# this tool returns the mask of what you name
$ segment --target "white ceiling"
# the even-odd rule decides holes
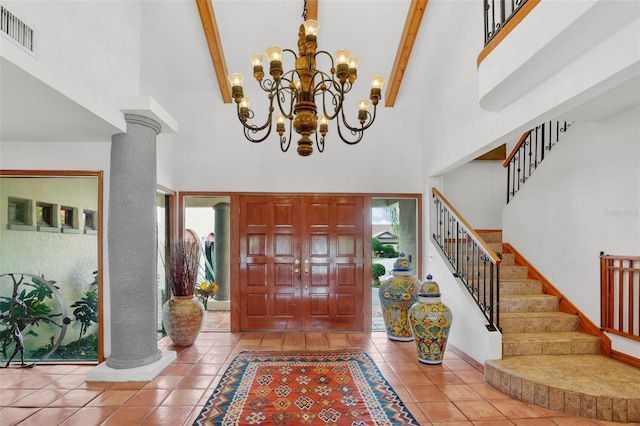
[[[164,1],[148,0],[142,2],[142,20],[141,87],[145,95],[154,96],[152,87],[145,86],[144,77],[151,75],[154,83],[179,91],[204,91],[213,93],[216,98],[211,100],[223,107],[218,85],[195,0],[178,0]],[[119,130],[101,118],[4,59],[0,57],[0,141],[106,141]],[[369,78],[377,73],[389,79],[402,35],[411,0],[319,0],[318,19],[321,24],[318,39],[318,49],[334,53],[337,49],[346,48],[362,61],[358,71],[359,78],[347,101],[354,104],[357,99],[368,97]],[[257,109],[260,102],[266,103],[266,99],[253,78],[249,55],[263,52],[266,47],[275,44],[297,51],[298,26],[302,23],[303,0],[212,0],[228,72],[239,72],[245,75],[245,95],[252,98]],[[637,77],[615,90],[575,109],[576,118],[601,119],[612,113],[637,105],[639,81]],[[427,66],[420,61],[420,47],[429,44],[418,37],[396,104],[403,101],[402,94],[420,90],[418,66]],[[286,68],[292,61],[286,57],[282,59]]]
[[[0,141],[106,141],[118,130],[101,118],[12,64],[4,58],[0,61]],[[142,33],[141,74],[153,73],[153,81],[171,85],[176,90],[199,90],[220,92],[196,4],[194,0],[150,1],[142,1]],[[357,0],[321,0],[318,9],[318,20],[321,24],[318,39],[318,49],[334,53],[337,49],[346,48],[361,60],[357,81],[350,97],[354,110],[356,99],[368,98],[370,76],[377,74],[389,77],[402,35],[410,0],[369,1]],[[245,74],[245,95],[254,98],[254,104],[267,101],[253,78],[249,55],[256,53],[264,53],[266,47],[275,44],[297,51],[297,35],[299,26],[303,21],[302,15],[304,2],[300,0],[212,0],[228,71]],[[286,69],[290,59],[286,57],[282,59]],[[140,87],[147,89],[143,80]],[[212,101],[223,103],[221,98]],[[142,93],[152,97],[154,93]],[[268,62],[264,71],[268,73]]]

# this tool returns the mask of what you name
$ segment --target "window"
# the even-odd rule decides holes
[[[31,223],[30,216],[30,207],[31,205],[30,200],[23,199],[11,197],[8,198],[8,224],[27,225]]]
[[[62,206],[60,210],[61,218],[61,227],[64,228],[74,228],[75,210],[73,207],[70,207]]]
[[[52,227],[54,226],[54,221],[53,214],[54,210],[52,204],[40,202],[37,202],[36,215],[37,226]]]
[[[97,212],[89,210],[84,210],[83,213],[84,224],[84,228],[86,233],[92,233],[86,231],[96,231],[97,229]]]

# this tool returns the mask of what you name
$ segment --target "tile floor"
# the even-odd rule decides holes
[[[484,383],[481,367],[467,361],[452,348],[448,348],[442,366],[429,366],[418,364],[413,343],[390,342],[384,332],[360,333],[232,333],[212,330],[225,325],[225,316],[208,313],[206,323],[195,344],[188,348],[174,348],[166,337],[158,342],[162,350],[177,350],[178,359],[154,380],[148,383],[135,382],[121,383],[85,383],[84,378],[90,366],[68,365],[40,365],[30,369],[9,368],[0,370],[0,425],[173,425],[191,425],[215,387],[233,356],[244,350],[330,349],[359,347],[365,349],[421,425],[489,425],[493,426],[510,425],[534,426],[559,425],[616,425],[620,424],[570,416],[516,400]]]

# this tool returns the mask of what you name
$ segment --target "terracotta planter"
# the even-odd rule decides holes
[[[174,296],[163,305],[162,314],[162,320],[165,331],[172,341],[175,346],[191,346],[195,341],[201,329],[205,310],[201,301],[194,296]]]

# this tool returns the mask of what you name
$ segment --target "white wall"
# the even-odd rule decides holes
[[[34,55],[28,54],[4,37],[0,37],[2,56],[9,60],[74,101],[111,123],[124,129],[124,118],[120,110],[123,96],[137,95],[139,90],[140,40],[139,26],[140,16],[140,3],[132,1],[5,1],[2,5],[33,29],[36,43]]]
[[[574,123],[564,138],[545,158],[543,163],[506,207],[503,218],[503,237],[519,251],[547,278],[596,324],[600,324],[599,253],[636,256],[640,253],[640,145],[639,108],[634,108],[598,122]],[[614,348],[637,356],[640,345],[636,343],[632,352],[620,346]]]
[[[506,203],[506,170],[502,165],[502,161],[472,161],[442,176],[442,185],[439,190],[464,218],[474,229],[502,229],[502,211]]]

